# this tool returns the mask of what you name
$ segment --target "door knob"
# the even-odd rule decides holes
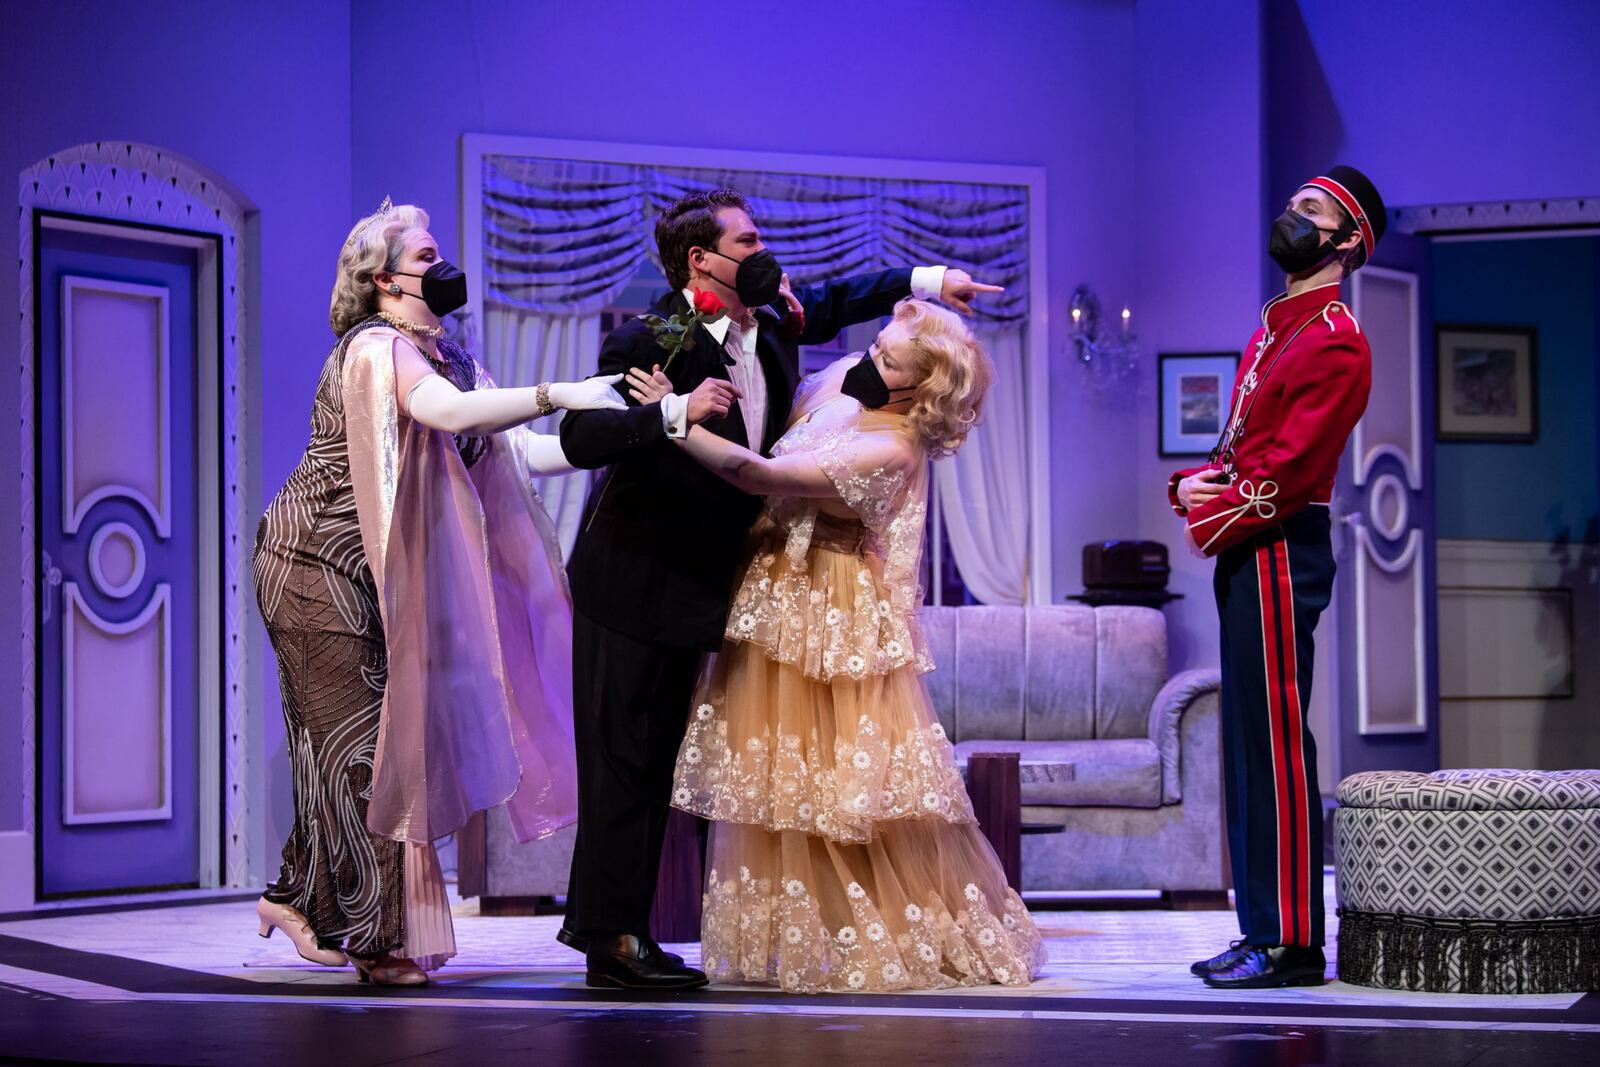
[[[55,594],[62,581],[62,571],[53,565],[53,560],[49,552],[42,552],[40,579],[43,587],[42,596],[41,622],[48,623],[52,620]]]

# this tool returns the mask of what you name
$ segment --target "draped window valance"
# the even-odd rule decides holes
[[[1022,186],[620,164],[488,154],[482,158],[485,307],[553,314],[594,313],[614,302],[647,258],[656,259],[653,225],[661,211],[685,193],[727,185],[749,197],[764,239],[797,285],[893,266],[942,264],[965,269],[983,281],[1004,286],[1006,291],[978,304],[977,316],[993,325],[1021,324],[1028,316],[1028,189]]]

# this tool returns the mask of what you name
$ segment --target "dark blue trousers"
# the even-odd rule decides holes
[[[1322,885],[1322,812],[1314,742],[1306,718],[1313,673],[1313,630],[1330,601],[1335,566],[1331,550],[1329,510],[1311,505],[1245,543],[1226,549],[1218,557],[1214,583],[1222,633],[1221,708],[1225,801],[1230,858],[1241,934],[1249,945],[1323,946],[1325,921]]]

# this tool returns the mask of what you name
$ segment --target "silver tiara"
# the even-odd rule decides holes
[[[346,242],[346,247],[353,245],[360,236],[374,223],[382,219],[394,206],[390,196],[386,194],[375,212],[364,219],[353,229]]]

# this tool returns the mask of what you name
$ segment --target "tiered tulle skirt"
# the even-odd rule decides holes
[[[728,638],[698,696],[676,769],[673,805],[713,820],[702,930],[704,967],[715,981],[775,983],[792,992],[922,989],[992,983],[1025,985],[1044,963],[1043,943],[1019,896],[1006,884],[998,859],[978,829],[950,744],[935,717],[914,662],[881,673],[808,671],[803,649],[878,629],[861,624],[888,599],[871,561],[847,545],[812,546],[803,569],[785,560],[777,530],[763,538],[737,600],[768,629],[785,633],[785,649],[740,636],[740,615],[731,618]],[[877,649],[859,646],[845,656],[873,663]],[[883,641],[902,641],[903,627],[883,626]],[[773,613],[784,613],[783,626],[768,627]]]

